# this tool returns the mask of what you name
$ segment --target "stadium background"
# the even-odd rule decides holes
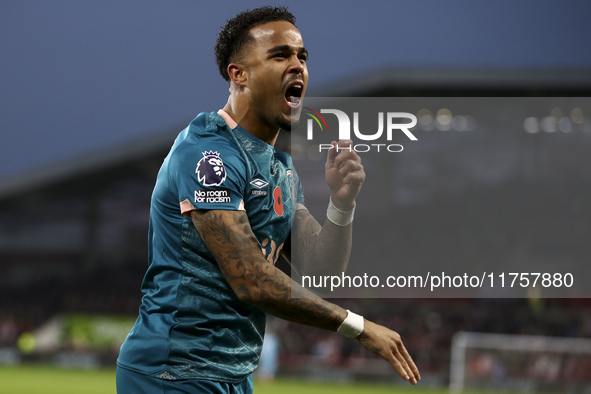
[[[226,87],[217,73],[211,50],[218,28],[227,18],[245,7],[239,1],[227,2],[224,8],[190,1],[160,2],[0,1],[0,48],[2,52],[0,92],[0,363],[7,365],[40,362],[67,367],[112,366],[121,336],[133,322],[139,302],[139,285],[146,266],[146,242],[148,203],[156,172],[174,137],[198,111],[219,109],[225,103]],[[356,2],[289,2],[310,52],[310,94],[332,96],[589,96],[591,89],[591,53],[586,49],[591,38],[591,29],[585,19],[591,7],[583,1],[465,3],[460,1]],[[452,337],[460,331],[537,335],[576,338],[591,338],[591,303],[585,299],[380,299],[349,299],[338,302],[399,331],[421,369],[425,386],[444,387],[448,384]],[[386,364],[361,351],[354,341],[272,319],[270,330],[277,333],[282,344],[279,375],[338,381],[394,379]],[[567,211],[577,220],[565,222],[563,211],[547,215],[547,228],[578,226],[582,235],[589,235],[589,183],[568,181],[573,163],[561,167],[553,169],[564,182],[548,185],[531,199],[553,198],[547,191],[561,190],[561,195],[574,196]],[[551,367],[537,371],[540,388],[562,390],[555,382],[570,379],[577,383],[568,389],[582,392],[589,384],[591,366],[585,358],[567,372]],[[573,155],[575,163],[585,163],[589,137],[576,140],[583,151],[565,148],[559,155]],[[567,242],[548,237],[548,253],[572,253]],[[476,364],[474,371],[488,380],[493,368]],[[524,361],[520,373],[527,376],[533,366]],[[513,211],[501,219],[520,221]],[[462,146],[465,153],[474,152],[475,146]],[[588,248],[574,251],[588,257]],[[534,148],[543,151],[548,147],[542,143]],[[441,209],[463,209],[441,205]],[[445,158],[445,152],[432,152]]]

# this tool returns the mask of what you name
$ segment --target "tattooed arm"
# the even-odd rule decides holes
[[[332,331],[336,331],[347,315],[343,308],[319,298],[293,281],[286,275],[266,260],[253,233],[246,213],[242,211],[208,210],[208,211],[191,211],[191,218],[199,234],[215,258],[222,273],[239,299],[274,315],[287,320]],[[366,321],[364,331],[356,338],[363,346],[387,360],[403,378],[415,384],[420,377],[418,370],[405,348],[398,334],[382,326]]]
[[[345,226],[338,226],[326,219],[322,227],[307,209],[297,209],[295,216],[291,236],[283,250],[283,254],[298,274],[303,275],[339,275],[347,269],[352,241],[352,224]]]
[[[207,211],[192,211],[191,218],[201,237],[214,256],[224,276],[236,294],[242,301],[255,305],[266,311],[284,319],[329,330],[336,331],[341,322],[345,319],[347,313],[343,308],[325,301],[303,288],[265,259],[250,226],[246,213],[241,211],[209,210]]]
[[[292,233],[291,243],[284,248],[284,256],[292,263],[292,267],[301,275],[338,275],[346,270],[351,250],[352,224],[341,226],[336,225],[327,219],[321,227],[317,220],[305,209],[298,209],[295,215]],[[331,199],[335,207],[343,211],[347,211],[355,208],[355,199],[358,194],[365,179],[365,174],[360,158],[352,148],[352,140],[342,140],[337,143],[333,141],[333,148],[329,150],[325,167],[325,175],[327,183],[331,191]]]

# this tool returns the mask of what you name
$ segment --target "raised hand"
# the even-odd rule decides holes
[[[326,179],[331,191],[331,196],[333,203],[338,209],[346,211],[352,209],[355,204],[355,199],[358,194],[365,179],[365,172],[359,156],[353,149],[353,144],[352,140],[342,140],[338,142],[332,141],[333,148],[329,150],[325,167],[325,173]]]

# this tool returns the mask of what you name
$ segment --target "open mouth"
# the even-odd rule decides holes
[[[298,82],[290,85],[286,90],[285,95],[285,99],[288,105],[292,108],[297,108],[300,106],[303,89],[303,84]]]

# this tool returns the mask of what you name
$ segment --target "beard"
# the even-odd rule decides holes
[[[291,132],[293,128],[294,129],[297,129],[299,124],[299,117],[297,120],[291,121],[287,121],[284,119],[280,119],[278,123],[281,129],[286,131],[287,132]]]
[[[295,111],[292,111],[292,115],[290,120],[289,121],[283,118],[278,118],[277,121],[281,129],[290,132],[293,130],[297,129],[299,125],[301,112],[301,108],[299,108]]]

